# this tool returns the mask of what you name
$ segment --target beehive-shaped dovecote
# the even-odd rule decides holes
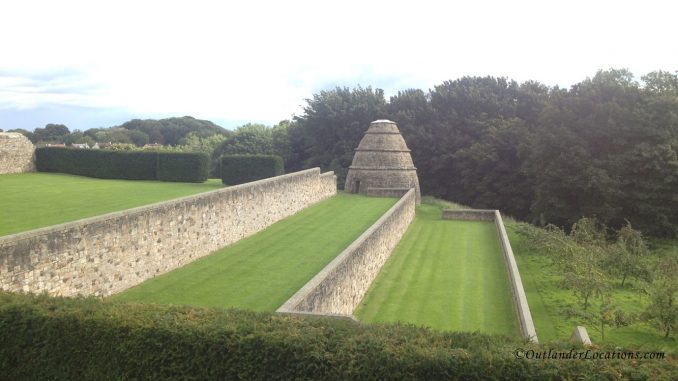
[[[401,195],[411,188],[415,188],[418,205],[420,201],[420,191],[418,177],[408,148],[396,124],[389,120],[378,120],[371,123],[369,127],[355,152],[354,157],[347,176],[344,189],[349,192],[377,196],[388,196]]]

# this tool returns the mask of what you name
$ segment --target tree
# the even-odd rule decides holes
[[[650,303],[645,312],[645,319],[653,323],[664,333],[664,337],[668,338],[672,330],[678,328],[678,261],[674,258],[666,258],[660,264],[655,273],[655,277],[652,284],[650,292]]]
[[[612,272],[622,277],[621,287],[623,287],[627,277],[631,277],[646,280],[648,276],[647,269],[643,262],[643,258],[648,254],[648,250],[640,232],[632,228],[629,222],[619,230],[617,241],[610,251],[610,257],[608,265]]]
[[[68,136],[70,133],[69,129],[63,124],[48,124],[43,128],[36,128],[33,133],[33,143],[43,142],[44,143],[63,143],[66,136]]]
[[[373,120],[387,118],[386,105],[383,90],[359,87],[354,89],[337,87],[333,90],[321,92],[306,100],[307,104],[302,115],[294,118],[294,123],[289,133],[292,150],[298,154],[303,168],[319,167],[323,170],[333,170],[337,175],[339,188],[343,187],[348,168],[351,163],[354,150],[362,138],[367,128]]]
[[[35,142],[33,132],[28,131],[24,129],[11,129],[6,132],[15,132],[20,133],[30,140],[31,142]]]

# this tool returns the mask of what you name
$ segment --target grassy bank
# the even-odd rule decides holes
[[[519,330],[511,302],[511,294],[504,262],[502,257],[494,223],[475,221],[451,221],[441,220],[442,204],[425,204],[418,207],[416,218],[373,284],[355,314],[360,320],[368,322],[405,322],[450,331],[478,331],[519,337]]]
[[[304,210],[254,235],[174,271],[152,279],[113,297],[118,300],[181,304],[200,306],[237,307],[259,311],[274,311],[344,249],[396,202],[396,198],[374,198],[341,193],[336,196]]]
[[[0,174],[0,236],[76,220],[153,203],[195,194],[224,187],[219,180],[209,180],[204,183],[173,183],[153,181],[108,180],[53,173]]]

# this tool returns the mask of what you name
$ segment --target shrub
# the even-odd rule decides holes
[[[196,182],[206,181],[207,161],[207,155],[199,153],[164,152],[146,151],[124,151],[92,150],[56,147],[45,147],[36,149],[36,165],[39,172],[58,172],[91,177],[110,179],[179,181]]]
[[[438,380],[445,379],[541,380],[546,379],[675,379],[678,368],[676,356],[667,354],[665,359],[633,361],[618,359],[600,360],[530,360],[515,358],[514,353],[519,347],[541,353],[550,349],[567,352],[574,347],[570,343],[538,345],[477,333],[445,333],[407,325],[363,325],[350,321],[319,317],[304,317],[232,310],[196,308],[182,306],[131,304],[104,301],[94,298],[57,298],[0,293],[0,379],[15,380],[108,380],[141,379],[153,380],[182,379],[202,380],[213,379],[321,379],[325,380],[374,379]],[[615,350],[614,345],[593,348],[601,352]]]
[[[208,176],[209,161],[209,157],[206,153],[184,152],[161,152],[157,152],[158,160],[157,179],[163,181],[190,182],[203,182],[207,180]]]
[[[280,156],[274,155],[226,155],[222,157],[221,171],[222,183],[229,185],[235,185],[262,179],[277,176],[284,173],[283,160]]]

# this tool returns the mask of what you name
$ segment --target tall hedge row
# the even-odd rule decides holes
[[[674,354],[660,360],[529,360],[515,358],[514,353],[519,347],[540,352],[550,349],[568,351],[574,347],[570,344],[534,345],[502,337],[471,333],[443,333],[413,326],[393,325],[361,325],[351,321],[229,310],[121,303],[79,298],[73,299],[0,293],[0,380],[120,380],[127,379],[150,380],[205,380],[216,379],[279,380],[300,379],[349,380],[373,379],[440,380],[446,379],[485,380],[637,379],[670,380],[678,376],[678,359]],[[599,351],[612,351],[615,347],[597,347]]]
[[[58,147],[44,147],[36,149],[36,168],[42,172],[58,172],[107,179],[153,180],[185,182],[204,182],[207,178],[209,159],[208,155],[201,153],[149,151],[115,151],[78,149]]]
[[[279,156],[275,155],[224,155],[222,158],[221,167],[222,183],[229,185],[235,185],[262,179],[282,175],[284,171],[283,159]]]

